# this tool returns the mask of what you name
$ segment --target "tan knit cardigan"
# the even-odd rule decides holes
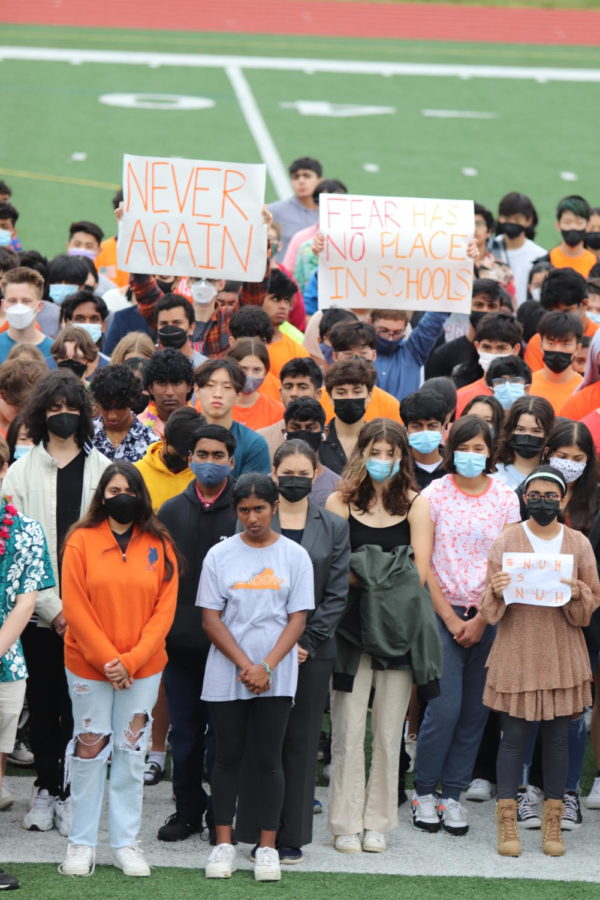
[[[493,543],[488,558],[487,586],[482,598],[480,613],[489,624],[499,623],[497,634],[486,664],[488,670],[483,700],[491,708],[533,721],[577,713],[591,703],[591,686],[592,675],[582,627],[588,624],[593,611],[600,603],[600,588],[595,557],[588,539],[581,533],[565,526],[561,550],[562,554],[572,554],[574,559],[573,576],[579,583],[581,598],[558,608],[541,608],[520,604],[506,604],[494,595],[489,584],[491,577],[502,568],[503,552],[533,552],[533,548],[521,524],[509,526]]]

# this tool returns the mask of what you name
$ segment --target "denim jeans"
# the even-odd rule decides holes
[[[483,705],[482,698],[486,675],[485,665],[495,636],[495,628],[487,625],[479,643],[469,648],[464,648],[456,642],[439,617],[438,623],[443,649],[443,672],[440,682],[441,695],[428,704],[418,737],[414,783],[418,794],[426,795],[434,792],[440,782],[442,786],[442,797],[459,800],[460,794],[470,783],[474,764],[489,712],[488,708]],[[456,607],[455,612],[462,617],[463,610]]]
[[[74,736],[67,748],[67,778],[70,773],[73,814],[69,840],[73,844],[97,846],[108,759],[111,758],[108,813],[109,843],[114,848],[134,845],[140,829],[143,797],[145,755],[152,724],[151,712],[157,697],[161,673],[135,680],[129,689],[115,691],[108,681],[90,680],[75,675],[67,670],[66,675],[73,708]],[[95,758],[87,759],[76,757],[75,752],[78,735],[87,734],[109,737],[108,743]],[[133,741],[130,732],[131,720],[138,714],[146,715],[147,720],[137,741]]]

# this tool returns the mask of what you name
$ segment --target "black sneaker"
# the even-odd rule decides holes
[[[579,829],[583,823],[579,796],[577,792],[567,791],[564,795],[564,809],[561,821],[561,829],[569,831]]]
[[[171,842],[181,841],[186,839],[191,835],[202,831],[202,825],[188,821],[182,814],[176,812],[168,817],[164,825],[160,827],[157,834],[157,838],[162,841]]]
[[[20,888],[20,883],[16,877],[12,876],[4,870],[0,869],[0,890],[11,890]]]

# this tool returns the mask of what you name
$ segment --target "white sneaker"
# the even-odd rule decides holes
[[[14,801],[14,797],[10,792],[6,783],[6,781],[3,781],[0,796],[0,810],[5,810],[9,808],[13,805]]]
[[[376,853],[383,852],[387,849],[386,846],[385,835],[379,832],[367,829],[364,835],[362,846],[363,851]]]
[[[70,796],[63,800],[55,798],[54,803],[54,824],[62,836],[68,837],[70,832],[72,817],[72,804]]]
[[[32,831],[50,831],[54,826],[54,798],[49,794],[48,790],[39,788],[34,785],[30,809],[23,819],[23,828]]]
[[[592,809],[600,809],[600,777],[596,777],[591,788],[590,792],[584,800],[585,808]]]
[[[495,793],[495,787],[493,783],[485,779],[476,778],[472,780],[471,784],[465,794],[465,799],[469,801],[478,802],[490,801]]]
[[[280,859],[277,850],[269,847],[258,847],[255,854],[255,863],[254,876],[256,881],[279,881],[281,877]]]
[[[411,809],[413,825],[417,828],[424,831],[432,833],[440,831],[440,816],[438,812],[438,807],[439,799],[436,794],[418,795],[415,790],[411,803]]]
[[[16,740],[13,750],[8,756],[7,762],[13,765],[21,767],[29,767],[34,765],[34,756],[33,754],[22,740]]]
[[[214,847],[209,855],[205,869],[205,876],[208,878],[229,878],[237,868],[235,860],[236,854],[235,846],[227,843],[221,843]]]
[[[150,867],[146,860],[140,846],[129,846],[127,847],[113,848],[115,862],[116,866],[122,870],[126,876],[142,877],[151,875]]]
[[[87,845],[77,845],[69,842],[67,848],[67,854],[64,861],[58,868],[59,872],[64,875],[79,876],[88,876],[94,873],[95,867],[95,848]]]
[[[465,835],[468,831],[468,824],[466,810],[459,801],[451,798],[441,798],[438,808],[441,816],[441,822],[444,829],[450,834],[458,836]]]
[[[334,847],[337,851],[345,853],[355,853],[362,852],[362,845],[358,834],[346,834],[342,835],[338,835],[334,837]]]

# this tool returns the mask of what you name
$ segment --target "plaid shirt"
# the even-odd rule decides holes
[[[94,433],[93,444],[98,450],[111,460],[127,460],[133,463],[142,458],[145,454],[149,445],[156,442],[160,439],[151,429],[134,416],[130,429],[121,443],[116,448],[106,434],[102,419],[99,417],[94,420]]]
[[[210,358],[223,356],[229,346],[230,331],[229,323],[235,309],[222,310],[216,308],[201,341],[192,341],[192,347]],[[158,285],[155,277],[151,275],[131,274],[130,279],[130,285],[136,298],[139,312],[154,331],[154,309],[156,304],[164,295]],[[242,284],[239,302],[240,306],[247,305],[261,306],[268,289],[271,271],[269,251],[268,247],[266,271],[262,282],[246,282]]]

